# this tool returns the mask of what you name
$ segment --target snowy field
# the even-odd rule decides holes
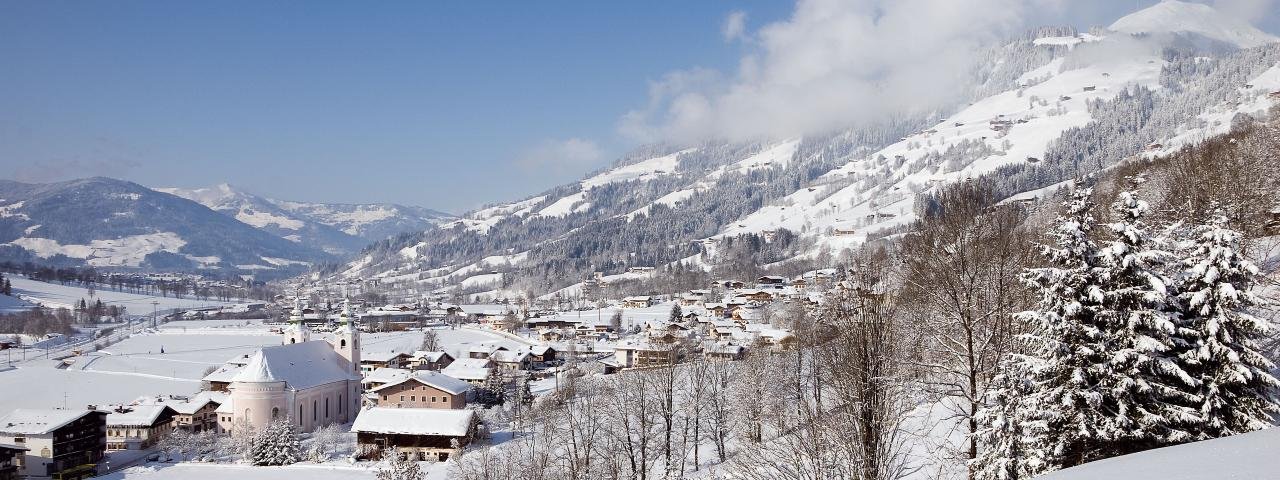
[[[503,346],[513,350],[527,344],[496,333],[470,328],[451,329],[447,327],[436,327],[435,331],[443,350],[455,358],[465,357],[468,349],[473,346],[482,344]],[[362,334],[362,354],[395,352],[402,353],[411,353],[420,349],[424,332],[418,331]]]
[[[331,465],[299,464],[282,467],[257,467],[237,465],[188,463],[174,464],[162,464],[152,463],[145,466],[135,467],[100,477],[107,480],[150,480],[173,479],[200,480],[224,480],[230,478],[241,480],[277,480],[291,478],[305,478],[309,480],[347,480],[374,479],[376,474],[376,464],[344,465]],[[427,479],[445,479],[447,472],[447,463],[420,463]]]
[[[600,323],[608,324],[615,311],[621,311],[623,315],[622,322],[623,328],[627,329],[633,326],[642,326],[650,320],[668,320],[675,302],[662,302],[646,308],[623,308],[619,306],[612,306],[597,310],[593,309],[584,311],[562,312],[552,316],[540,317],[539,320],[560,318],[586,322],[591,324]],[[703,309],[699,307],[682,307],[684,314],[693,311],[703,314]]]
[[[188,334],[163,332],[139,334],[102,350],[82,355],[71,368],[78,370],[144,375],[162,378],[199,381],[207,368],[221,365],[231,358],[240,355],[250,354],[260,347],[281,344],[280,336],[268,335],[264,329],[260,335]]]
[[[147,394],[189,394],[200,390],[199,380],[180,380],[142,375],[54,368],[55,361],[43,362],[32,362],[10,370],[0,372],[0,412],[7,412],[19,408],[82,408],[91,404],[98,405],[126,402]]]
[[[89,299],[88,290],[82,287],[41,282],[17,276],[8,277],[12,283],[14,296],[19,297],[28,302],[42,304],[51,308],[69,308],[81,299]],[[129,314],[137,315],[150,314],[153,308],[151,301],[159,302],[156,306],[159,310],[182,309],[210,306],[229,306],[235,303],[222,302],[211,300],[206,301],[189,298],[179,298],[134,294],[96,288],[94,298],[109,304],[125,306]]]
[[[1048,474],[1039,478],[1049,480],[1133,479],[1147,478],[1166,480],[1266,479],[1280,478],[1280,437],[1280,427],[1217,439],[1152,450],[1144,452],[1102,460]]]
[[[29,310],[35,305],[25,301],[18,297],[12,296],[0,295],[0,313],[11,313]]]

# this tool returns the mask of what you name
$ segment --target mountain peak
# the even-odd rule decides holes
[[[1280,41],[1280,39],[1256,28],[1241,19],[1235,18],[1218,11],[1209,5],[1172,0],[1168,0],[1130,14],[1114,22],[1108,29],[1118,32],[1133,34],[1160,34],[1191,33],[1235,45],[1241,48],[1249,48],[1273,42]]]

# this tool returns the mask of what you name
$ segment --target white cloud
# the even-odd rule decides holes
[[[530,170],[539,169],[549,169],[559,172],[579,172],[598,163],[603,157],[603,153],[600,147],[593,141],[579,138],[571,138],[563,140],[546,140],[528,149],[517,158],[517,165]]]
[[[754,35],[744,29],[734,35],[753,36],[753,51],[745,55],[732,76],[702,69],[671,72],[650,86],[650,100],[644,107],[626,113],[619,122],[619,132],[639,141],[668,140],[689,142],[714,137],[734,139],[787,136],[837,128],[903,111],[925,111],[958,95],[963,73],[979,47],[1024,27],[1024,18],[1030,12],[1043,13],[1044,9],[1059,8],[1060,0],[800,0],[789,19],[762,26]],[[732,14],[722,30],[728,39],[733,22]]]
[[[1214,8],[1229,15],[1251,22],[1256,22],[1265,18],[1270,14],[1274,14],[1277,10],[1276,0],[1215,0],[1213,3]]]
[[[722,26],[721,32],[723,37],[726,42],[731,42],[746,38],[746,22],[747,14],[742,11],[733,11],[728,14]]]

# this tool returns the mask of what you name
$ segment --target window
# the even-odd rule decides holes
[[[272,420],[274,420],[278,419],[279,415],[279,408],[277,407],[273,407],[271,412],[271,416]]]
[[[410,397],[410,401],[416,401],[416,395],[411,395]]]
[[[340,340],[340,347],[341,347],[345,348],[347,343],[345,339],[341,339],[343,340]]]
[[[432,396],[430,401],[433,403],[435,403],[437,401],[435,396]]]
[[[405,400],[404,395],[400,395],[400,396],[399,400],[403,402]]]
[[[318,418],[318,401],[314,400],[313,401],[313,420],[317,420]]]
[[[340,415],[343,411],[343,399],[342,394],[339,394],[338,399],[338,407],[337,411]]]

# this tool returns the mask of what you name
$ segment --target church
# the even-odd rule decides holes
[[[218,409],[219,430],[233,433],[247,425],[258,432],[273,420],[286,418],[295,423],[300,432],[309,432],[330,424],[341,424],[353,421],[360,411],[362,390],[359,371],[360,357],[360,336],[357,322],[351,311],[349,302],[344,303],[339,326],[331,335],[315,339],[303,318],[303,307],[299,299],[292,312],[281,345],[262,348],[249,357],[249,361],[230,379],[228,399]]]

